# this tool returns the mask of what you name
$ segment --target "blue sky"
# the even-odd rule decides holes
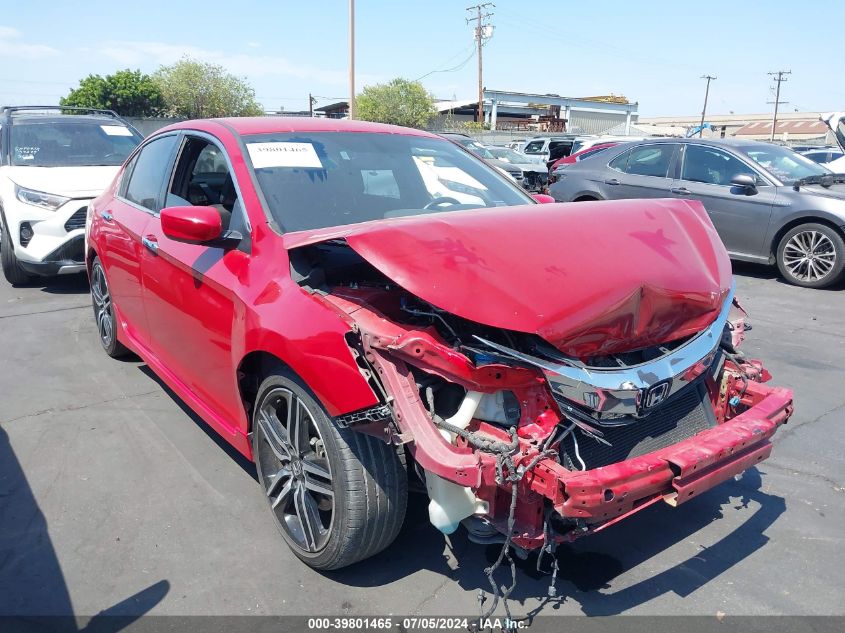
[[[778,1],[642,2],[598,2],[497,0],[492,21],[496,29],[484,52],[485,86],[493,89],[581,96],[617,93],[639,102],[642,116],[700,113],[704,89],[703,74],[715,75],[708,111],[712,113],[769,112],[773,98],[768,71],[792,69],[781,98],[791,103],[784,110],[821,111],[845,109],[845,92],[836,55],[842,6],[840,1],[805,0],[799,4]],[[15,3],[0,14],[0,103],[54,103],[88,73],[106,74],[127,67],[150,72],[185,55],[221,64],[250,82],[266,108],[306,109],[308,92],[321,96],[320,105],[346,97],[347,0],[312,2],[238,0],[234,2],[180,0],[119,3],[96,0],[69,2],[42,0]],[[471,27],[465,23],[467,0],[357,0],[357,87],[399,76],[415,79],[435,70],[458,66],[470,57],[473,45]],[[459,70],[430,74],[422,81],[438,98],[474,98],[476,87],[476,63],[473,57]]]

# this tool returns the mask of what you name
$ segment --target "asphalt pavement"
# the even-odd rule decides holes
[[[85,278],[66,277],[20,289],[0,284],[0,615],[139,614],[221,615],[280,614],[312,615],[477,614],[476,590],[489,588],[482,570],[498,550],[471,544],[460,533],[447,539],[427,523],[426,498],[413,494],[404,527],[397,541],[382,554],[346,570],[324,574],[309,569],[290,553],[272,524],[252,466],[221,441],[139,361],[111,361],[99,347]],[[820,291],[788,286],[766,267],[737,265],[738,297],[750,313],[753,326],[744,348],[752,357],[762,358],[778,383],[795,390],[795,416],[776,436],[773,457],[745,474],[677,508],[659,504],[599,534],[561,548],[557,599],[545,598],[549,579],[522,565],[510,607],[515,614],[746,614],[844,614],[845,462],[845,287]]]

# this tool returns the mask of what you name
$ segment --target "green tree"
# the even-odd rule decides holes
[[[226,72],[222,66],[200,62],[186,57],[171,66],[163,66],[152,76],[163,96],[168,114],[189,119],[230,116],[257,116],[263,114],[263,107],[256,101],[254,89],[243,80]]]
[[[397,78],[385,84],[379,84],[365,87],[360,95],[356,97],[357,117],[363,120],[387,123],[416,128],[425,128],[437,114],[434,104],[434,99],[419,82]]]
[[[139,70],[134,71],[126,69],[104,77],[92,74],[81,80],[78,87],[70,91],[68,95],[60,100],[60,105],[84,107],[113,110],[122,116],[143,117],[159,116],[163,113],[164,102],[160,91],[149,75],[144,74]]]

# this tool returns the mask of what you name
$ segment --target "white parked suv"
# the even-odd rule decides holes
[[[11,284],[24,284],[39,275],[67,274],[84,270],[84,232],[88,203],[108,186],[126,158],[143,138],[132,126],[111,111],[53,106],[0,107],[0,261],[4,275]]]

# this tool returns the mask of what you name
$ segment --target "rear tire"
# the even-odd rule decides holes
[[[372,556],[389,546],[395,539],[403,523],[407,501],[407,475],[396,448],[375,437],[336,426],[304,383],[289,370],[280,368],[264,380],[259,388],[253,415],[253,451],[259,478],[276,525],[294,554],[312,568],[324,570],[339,569]]]
[[[0,236],[0,263],[6,280],[13,286],[23,285],[32,281],[35,277],[23,269],[14,253],[14,248],[8,231],[5,226],[1,226],[2,236]]]
[[[778,267],[785,280],[792,284],[809,288],[824,288],[836,283],[842,278],[845,271],[845,242],[840,234],[834,229],[823,224],[807,223],[793,228],[784,235],[778,246],[776,257]]]
[[[107,355],[113,358],[120,358],[131,354],[130,350],[120,343],[117,336],[118,328],[114,306],[103,267],[100,259],[96,256],[92,264],[90,285],[93,308],[99,336],[101,344]]]

